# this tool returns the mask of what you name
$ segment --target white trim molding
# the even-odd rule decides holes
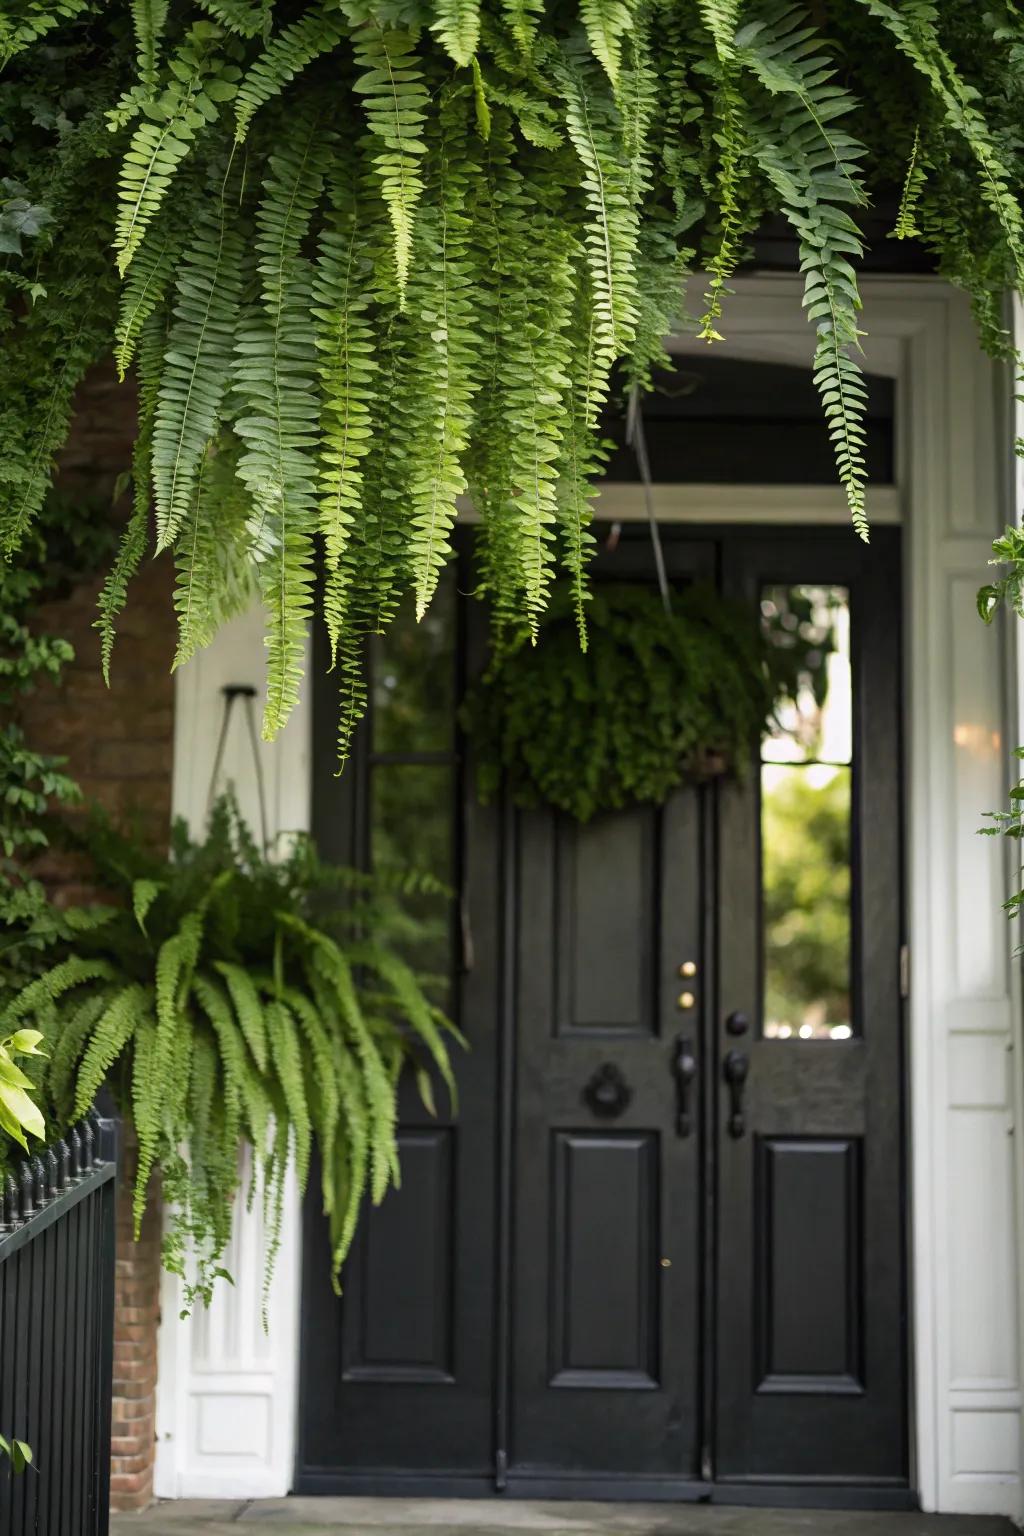
[[[265,1246],[259,1199],[248,1212],[243,1197],[237,1201],[232,1239],[223,1263],[235,1283],[218,1282],[212,1306],[182,1320],[178,1281],[165,1275],[161,1299],[155,1494],[167,1498],[249,1498],[282,1496],[290,1490],[295,1456],[301,1232],[300,1200],[294,1184],[286,1193],[280,1248],[263,1320]],[[258,735],[265,681],[264,616],[258,609],[232,621],[177,674],[173,808],[197,832],[205,824],[224,709],[223,688],[233,685],[254,686],[257,746],[264,779],[269,837],[310,829],[310,712],[303,697],[277,742],[266,744]],[[233,787],[246,820],[255,829],[261,824],[253,748],[240,700],[231,712],[216,788]],[[248,1165],[243,1166],[243,1191],[248,1185]]]
[[[897,382],[897,484],[872,491],[867,507],[875,521],[904,524],[906,878],[910,979],[907,1020],[909,1258],[910,1262],[912,1478],[925,1510],[1022,1515],[1021,1251],[1024,1192],[1021,1165],[1021,1008],[1010,933],[999,907],[1006,889],[1005,851],[999,841],[974,835],[984,812],[1005,803],[1012,740],[1024,739],[1017,650],[1024,632],[984,628],[975,614],[974,591],[985,580],[992,537],[1011,515],[1011,423],[1002,371],[980,355],[966,299],[938,280],[868,278],[863,281],[866,367]],[[292,1209],[272,1302],[269,1341],[261,1342],[255,1281],[218,1302],[210,1318],[178,1325],[169,1295],[161,1339],[159,1493],[255,1496],[288,1490],[294,1445],[297,1361],[299,1222]],[[181,674],[176,730],[175,805],[194,820],[202,817],[224,682],[260,681],[263,661],[257,620],[241,620]],[[664,520],[813,524],[846,516],[831,487],[657,486],[655,508]],[[808,363],[813,345],[801,306],[799,279],[780,275],[737,281],[723,318],[733,356]],[[302,711],[267,757],[275,826],[307,826],[309,813],[309,719]],[[625,520],[645,515],[637,487],[610,484],[601,491],[598,514]],[[253,1234],[243,1223],[233,1261],[248,1275]],[[671,349],[685,354],[698,344],[680,334]]]

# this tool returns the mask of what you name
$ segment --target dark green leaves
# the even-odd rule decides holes
[[[588,606],[588,650],[580,650],[571,592],[561,588],[553,599],[536,649],[524,644],[509,650],[471,690],[462,717],[477,752],[479,791],[488,799],[506,781],[518,804],[551,804],[584,822],[600,812],[648,800],[660,804],[675,787],[727,770],[743,772],[752,744],[764,726],[774,701],[764,651],[748,612],[697,586],[674,596],[672,613],[667,615],[659,597],[649,589],[608,583],[597,587]]]
[[[568,572],[583,642],[592,490],[605,458],[599,434],[612,380],[647,389],[682,307],[687,267],[708,275],[697,333],[711,343],[729,332],[729,284],[763,218],[781,213],[797,237],[818,390],[855,527],[866,537],[864,391],[859,362],[861,218],[873,182],[904,185],[896,233],[920,238],[971,293],[982,343],[997,356],[1012,355],[1001,296],[1024,282],[1023,154],[1014,128],[1024,27],[1012,8],[949,11],[930,0],[859,0],[817,9],[784,0],[575,0],[557,8],[536,0],[312,0],[286,7],[271,0],[33,0],[0,35],[0,51],[20,55],[3,88],[13,109],[11,177],[0,194],[0,328],[12,383],[0,400],[0,551],[17,547],[38,511],[82,375],[110,336],[114,268],[124,277],[115,329],[118,369],[139,376],[139,430],[132,465],[134,512],[100,602],[104,661],[128,581],[148,546],[153,486],[158,546],[175,554],[181,663],[258,587],[268,614],[268,736],[282,726],[298,694],[311,620],[324,620],[338,677],[342,756],[365,698],[363,648],[410,592],[422,616],[450,550],[452,525],[467,494],[480,518],[480,592],[490,600],[498,642],[539,629],[555,571]]]

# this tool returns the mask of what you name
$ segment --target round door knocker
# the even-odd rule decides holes
[[[607,1119],[617,1118],[625,1111],[632,1099],[633,1093],[618,1067],[612,1063],[604,1063],[597,1068],[583,1089],[582,1099],[596,1116]]]

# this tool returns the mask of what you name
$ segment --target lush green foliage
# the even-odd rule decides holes
[[[461,713],[476,754],[478,787],[484,800],[495,794],[505,775],[518,804],[549,803],[584,821],[596,813],[643,801],[660,802],[681,783],[703,779],[729,768],[742,769],[769,714],[778,688],[768,667],[779,653],[760,640],[748,611],[698,584],[677,595],[670,614],[652,588],[615,583],[596,584],[588,609],[589,646],[585,652],[579,647],[572,594],[565,586],[555,593],[542,626],[542,643],[535,648],[522,641],[505,649],[471,690]]]
[[[68,641],[47,632],[38,612],[41,602],[61,596],[70,584],[92,571],[111,551],[109,508],[50,496],[34,530],[14,557],[0,564],[0,980],[10,985],[21,968],[32,974],[35,953],[59,934],[70,935],[77,919],[74,913],[62,914],[49,904],[43,887],[33,874],[33,862],[48,846],[47,818],[52,809],[72,807],[80,798],[77,784],[65,773],[63,759],[38,751],[26,737],[19,713],[25,701],[39,685],[55,683],[74,654]]]
[[[307,620],[320,603],[341,679],[342,747],[363,701],[363,637],[387,625],[405,589],[423,612],[448,554],[458,497],[469,490],[482,516],[481,578],[502,633],[537,632],[557,567],[566,569],[582,635],[591,483],[604,457],[596,426],[616,367],[642,388],[678,315],[686,267],[710,274],[697,330],[711,341],[727,326],[728,283],[765,213],[784,214],[799,242],[807,315],[817,334],[815,373],[854,521],[865,534],[863,389],[858,362],[858,214],[879,186],[904,186],[895,234],[919,234],[949,276],[971,290],[984,343],[1005,354],[1001,293],[1023,283],[1024,25],[1010,0],[980,7],[967,0],[837,0],[811,11],[781,0],[180,0],[172,5],[123,0],[4,0],[0,5],[0,118],[9,141],[0,213],[5,389],[0,409],[0,538],[16,548],[40,503],[81,372],[115,339],[118,364],[138,372],[141,417],[133,467],[136,508],[101,606],[107,652],[126,584],[149,544],[148,507],[155,496],[157,545],[177,552],[182,660],[258,585],[269,615],[268,735],[285,720],[296,696]],[[327,567],[321,600],[313,581],[318,547]]]
[[[767,790],[762,782],[763,917],[766,939],[765,1018],[791,1025],[794,1034],[813,1008],[819,1008],[830,1022],[844,1024],[850,1019],[849,973],[850,913],[850,792],[848,772],[838,770],[825,782],[811,783],[805,771],[789,771]]]
[[[267,1275],[276,1250],[289,1156],[304,1188],[317,1144],[324,1211],[329,1216],[335,1272],[344,1260],[365,1193],[378,1202],[398,1175],[395,1129],[396,1082],[405,1064],[415,1071],[428,1105],[432,1069],[454,1090],[445,1034],[453,1031],[399,953],[409,925],[401,895],[437,887],[409,876],[388,882],[321,865],[307,839],[299,839],[278,861],[267,858],[250,838],[228,799],[215,806],[206,840],[197,846],[176,826],[169,860],[158,857],[98,820],[84,839],[98,879],[122,904],[91,909],[32,982],[8,993],[0,1008],[0,1034],[38,1023],[52,1046],[40,1088],[56,1125],[83,1115],[107,1079],[134,1123],[140,1149],[133,1213],[140,1223],[157,1169],[174,1215],[163,1249],[166,1265],[185,1279],[187,1301],[208,1300],[230,1232],[242,1140],[250,1142],[269,1227]]]
[[[76,785],[62,772],[60,759],[31,750],[16,716],[19,700],[33,691],[41,679],[55,679],[74,652],[66,640],[34,632],[30,626],[31,609],[42,579],[24,562],[0,562],[0,716],[4,717],[0,732],[0,879],[10,882],[17,864],[45,845],[46,837],[40,821],[50,799],[68,802],[77,797]]]
[[[45,1126],[42,1114],[34,1097],[35,1084],[20,1068],[15,1057],[39,1057],[44,1054],[40,1049],[42,1033],[30,1028],[20,1028],[4,1039],[0,1039],[0,1165],[4,1161],[3,1140],[10,1138],[25,1150],[29,1150],[28,1135],[42,1139],[45,1134]]]

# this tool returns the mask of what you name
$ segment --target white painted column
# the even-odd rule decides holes
[[[290,1491],[294,1463],[297,1392],[301,1211],[297,1188],[286,1193],[283,1229],[264,1330],[261,1313],[264,1260],[263,1228],[258,1208],[247,1214],[243,1198],[237,1203],[232,1240],[224,1262],[235,1284],[218,1283],[213,1305],[182,1322],[179,1283],[164,1275],[160,1337],[155,1490],[158,1497],[272,1497]],[[233,621],[179,672],[177,681],[173,801],[175,814],[185,817],[195,833],[203,828],[224,706],[222,687],[232,684],[255,685],[257,736],[265,675],[262,614],[256,611]],[[266,790],[269,834],[308,829],[310,824],[310,710],[304,698],[276,743],[258,743]],[[258,833],[259,813],[252,748],[240,699],[234,705],[217,787],[233,784],[246,820]]]
[[[1006,445],[998,372],[977,350],[966,301],[951,294],[939,315],[913,338],[908,384],[912,433],[906,467],[911,494],[910,518],[908,691],[910,706],[910,1027],[913,1277],[918,1483],[926,1509],[1021,1515],[1021,1489],[1019,1012],[1018,989],[1010,958],[1013,937],[1000,908],[1006,889],[1002,841],[978,836],[984,811],[1005,805],[1012,715],[1008,710],[1005,632],[982,625],[975,608],[976,588],[989,578],[990,542],[1008,515],[999,467]]]

